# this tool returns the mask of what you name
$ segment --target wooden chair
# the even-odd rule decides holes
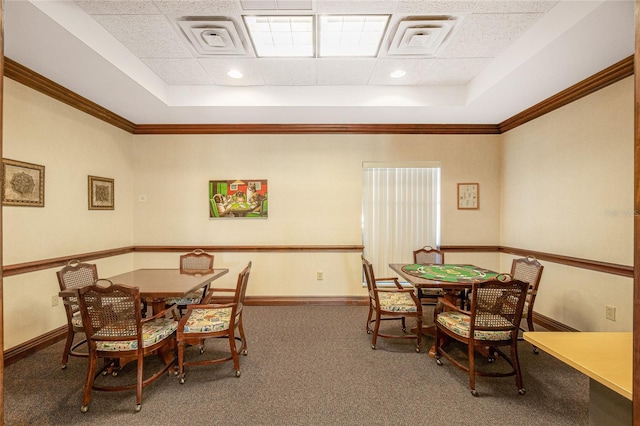
[[[472,396],[478,396],[475,386],[475,375],[501,377],[515,375],[518,393],[524,396],[525,392],[523,385],[517,350],[518,333],[528,287],[528,283],[513,279],[508,275],[500,275],[494,280],[473,284],[470,311],[465,310],[442,298],[438,300],[446,310],[436,314],[434,321],[436,325],[436,334],[435,343],[437,364],[442,366],[442,355],[459,368],[468,372]],[[512,367],[510,372],[489,372],[476,369],[475,360],[475,349],[489,347],[489,360],[494,360],[496,352]],[[467,344],[468,364],[463,364],[444,350],[443,337]],[[501,346],[510,346],[510,357],[500,350]]]
[[[185,366],[192,366],[221,363],[233,360],[236,377],[240,377],[239,354],[247,356],[247,344],[243,324],[243,312],[245,296],[252,264],[250,261],[247,266],[240,272],[235,289],[215,288],[210,289],[202,304],[196,304],[188,305],[185,313],[180,320],[177,333],[179,379],[181,384],[185,382]],[[230,355],[220,358],[185,361],[185,346],[200,344],[200,354],[204,353],[204,341],[210,338],[227,338],[229,343]],[[234,292],[233,302],[222,304],[210,304],[211,300],[216,292]],[[236,346],[236,340],[240,341],[240,347]]]
[[[87,412],[92,390],[111,391],[136,390],[136,413],[141,409],[143,388],[157,379],[175,365],[175,332],[178,322],[172,318],[165,318],[166,309],[143,321],[140,308],[140,295],[139,288],[112,284],[106,279],[98,282],[106,281],[110,284],[106,287],[99,285],[81,287],[77,291],[79,304],[89,348],[89,361],[86,380],[84,385],[81,412]],[[96,385],[95,381],[101,372],[106,373],[117,363],[122,365],[131,360],[137,362],[137,375],[135,384],[106,385]],[[144,379],[144,358],[155,353],[162,355],[164,362],[160,369],[148,378]],[[97,373],[98,358],[104,359],[104,367]]]
[[[180,256],[180,272],[187,274],[202,274],[211,272],[213,270],[214,256],[206,253],[200,249],[193,250],[193,252]],[[176,305],[181,315],[183,314],[187,306],[191,304],[198,304],[202,302],[203,298],[207,293],[208,285],[207,286],[188,293],[183,297],[179,298],[170,298],[166,300],[166,306]]]
[[[534,303],[538,290],[539,285],[544,267],[532,255],[525,258],[520,258],[512,260],[511,276],[515,279],[529,283],[527,295],[523,311],[523,319],[526,318],[528,327],[528,331],[534,331],[533,318],[533,311]],[[537,347],[533,346],[533,353],[538,353]],[[520,327],[521,331],[525,331],[524,327]]]
[[[413,259],[415,264],[444,264],[444,252],[441,251],[430,246],[426,246],[413,252]],[[423,288],[418,290],[417,295],[422,304],[424,299],[427,304],[436,304],[438,298],[444,295],[443,289],[435,288]]]
[[[67,319],[67,332],[66,341],[62,356],[62,370],[67,367],[69,356],[84,357],[88,357],[88,352],[79,351],[78,348],[87,343],[84,337],[74,345],[76,334],[84,335],[84,330],[82,318],[76,297],[62,297]],[[71,260],[66,266],[56,273],[59,285],[60,291],[73,290],[85,286],[94,285],[98,278],[97,268],[95,264],[82,263],[78,260]]]
[[[416,352],[420,352],[422,335],[422,306],[413,289],[402,287],[397,278],[375,278],[372,264],[362,256],[363,270],[367,284],[369,296],[369,310],[366,327],[367,334],[372,334],[372,349],[376,349],[377,337],[393,338],[416,339]],[[381,320],[402,320],[402,331],[406,333],[406,317],[416,318],[417,326],[415,334],[387,334],[379,332]],[[392,282],[395,286],[378,287],[378,282]]]

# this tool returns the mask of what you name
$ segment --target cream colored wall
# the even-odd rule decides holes
[[[361,245],[361,212],[362,162],[367,161],[441,161],[442,171],[442,244],[496,245],[499,241],[499,175],[500,145],[497,136],[389,135],[196,135],[160,136],[136,136],[134,146],[135,180],[134,241],[139,245]],[[217,284],[232,284],[241,268],[249,259],[254,262],[248,294],[271,296],[341,296],[362,295],[360,253],[251,253],[216,254],[215,265],[230,266],[232,273]],[[269,179],[269,218],[265,220],[208,219],[208,180],[237,179]],[[456,210],[457,182],[479,182],[481,190],[481,208],[476,211]],[[178,255],[135,254],[136,266],[176,266]],[[316,281],[316,271],[323,271],[325,280]],[[493,265],[497,264],[498,255],[490,255]],[[138,201],[143,194],[147,201]]]
[[[633,265],[633,191],[634,149],[633,78],[630,77],[508,132],[503,135],[503,159],[501,226],[501,245],[625,265]],[[633,283],[631,279],[544,262],[545,268],[534,310],[562,323],[583,331],[631,331]],[[617,318],[614,322],[605,319],[605,305],[616,306]],[[512,256],[502,256],[502,269],[508,269]]]
[[[133,245],[133,186],[132,135],[41,94],[9,79],[4,79],[3,157],[45,166],[45,204],[44,208],[3,206],[3,264],[8,265]],[[4,278],[4,334],[5,348],[11,347],[52,330],[66,323],[62,304],[52,307],[52,296],[57,296],[58,286],[54,269]],[[93,175],[115,179],[115,211],[88,211],[87,175]],[[133,261],[131,255],[96,262],[101,275],[130,269]]]

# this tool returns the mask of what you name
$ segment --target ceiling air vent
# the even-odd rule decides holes
[[[391,40],[387,53],[390,56],[423,57],[434,57],[447,41],[451,39],[451,36],[461,21],[461,17],[445,16],[435,16],[433,17],[420,17],[410,18],[400,21],[396,31]]]
[[[183,34],[188,40],[194,49],[201,55],[245,55],[246,51],[239,34],[233,22],[233,21],[222,18],[185,18],[176,22],[181,29]]]

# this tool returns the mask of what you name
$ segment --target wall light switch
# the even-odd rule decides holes
[[[318,271],[317,274],[317,280],[323,280],[323,273],[322,271]]]
[[[57,306],[59,301],[59,297],[57,295],[53,295],[51,299],[51,306],[53,307]]]

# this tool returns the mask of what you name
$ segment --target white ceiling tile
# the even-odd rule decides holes
[[[434,59],[377,59],[369,85],[417,85],[420,79],[421,74],[432,65]],[[393,78],[389,75],[394,71],[400,69],[404,70],[406,73],[402,78]]]
[[[214,84],[213,80],[196,59],[146,59],[142,61],[169,85],[205,85]]]
[[[237,0],[153,0],[160,11],[165,14],[175,14],[189,16],[210,16],[234,14],[242,12],[239,1]]]
[[[444,58],[467,57],[493,57],[500,53],[516,40],[540,18],[542,14],[475,14],[466,17],[459,29],[447,47],[443,50],[439,56]]]
[[[480,73],[491,60],[488,58],[465,58],[461,59],[434,59],[429,67],[421,68],[418,84],[427,86],[442,85],[448,86],[465,85],[471,81],[476,75]]]
[[[257,59],[231,58],[224,58],[216,59],[202,58],[198,60],[202,66],[214,81],[216,85],[235,86],[258,86],[266,84],[256,64]],[[233,79],[226,74],[232,69],[242,72],[244,76],[242,79]]]
[[[151,0],[76,0],[75,2],[89,14],[114,14],[121,15],[144,14],[158,14],[159,10]]]
[[[97,15],[93,17],[117,39],[137,56],[143,59],[148,58],[192,58],[193,55],[185,43],[177,34],[170,24],[165,16],[159,15]]]
[[[350,0],[346,1],[324,0],[318,0],[316,4],[317,13],[328,14],[390,14],[395,11],[397,0]]]
[[[474,2],[475,6],[473,10],[474,13],[544,13],[548,11],[558,3],[558,0],[543,0],[539,1],[521,0],[510,0],[508,1],[480,1]]]
[[[304,86],[317,84],[316,69],[316,59],[273,59],[269,58],[256,60],[266,84],[278,86]]]
[[[406,0],[405,0],[399,0],[395,12],[399,14],[409,14],[421,16],[439,14],[445,15],[454,13],[469,12],[473,10],[479,2],[475,0],[463,0],[441,1]]]
[[[351,59],[324,58],[320,59],[316,59],[317,67],[317,85],[367,85],[372,73],[377,59],[369,58]]]

